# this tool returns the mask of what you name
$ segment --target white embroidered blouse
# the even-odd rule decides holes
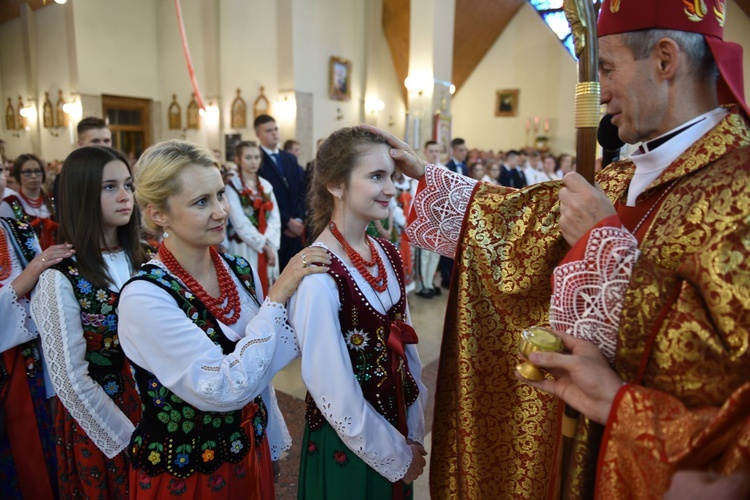
[[[339,320],[340,301],[338,288],[333,278],[326,273],[306,276],[290,301],[290,322],[296,332],[302,354],[302,379],[323,415],[349,449],[371,467],[393,483],[405,475],[412,461],[412,453],[404,437],[365,400],[354,374]],[[380,257],[386,265],[388,284],[386,291],[377,294],[355,268],[346,266],[371,307],[384,315],[400,298],[399,282],[383,249],[376,244]],[[405,349],[410,370],[420,390],[419,399],[407,410],[408,438],[422,444],[424,439],[424,410],[428,391],[421,381],[422,366],[415,345],[407,344]],[[316,246],[327,247],[319,241]]]
[[[173,297],[157,285],[141,280],[129,284],[121,294],[119,308],[118,334],[125,353],[132,362],[154,374],[162,384],[185,401],[202,411],[230,411],[240,409],[261,394],[269,412],[267,433],[273,461],[278,460],[282,451],[291,448],[291,438],[278,406],[271,380],[278,371],[298,356],[299,352],[293,331],[287,322],[286,307],[264,298],[257,273],[253,270],[256,293],[261,303],[260,308],[244,289],[234,274],[230,272],[240,295],[241,315],[233,326],[220,323],[222,331],[230,340],[237,341],[235,350],[227,355],[209,339],[205,332],[178,308]],[[169,272],[161,261],[153,260],[149,262]]]
[[[43,349],[54,388],[63,405],[101,451],[109,458],[116,456],[128,445],[134,427],[129,419],[106,393],[103,388],[88,375],[88,363],[85,359],[86,353],[86,343],[81,322],[81,310],[70,281],[58,270],[48,269],[42,273],[32,298],[31,311],[41,334]],[[108,273],[114,283],[109,288],[117,292],[130,276],[132,269],[128,258],[124,251],[108,254],[104,258]]]

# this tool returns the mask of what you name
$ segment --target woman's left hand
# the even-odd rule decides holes
[[[569,353],[533,352],[528,359],[535,365],[544,369],[554,376],[555,380],[529,381],[516,372],[517,378],[532,386],[561,398],[571,407],[597,423],[606,424],[615,397],[624,383],[613,370],[597,347],[591,343],[557,331]]]
[[[326,273],[331,262],[330,257],[327,251],[321,247],[312,246],[305,248],[291,259],[269,291],[268,296],[270,300],[284,305],[296,290],[303,278],[311,274],[319,274]]]
[[[18,297],[24,296],[33,289],[43,271],[67,258],[71,257],[75,252],[71,244],[66,243],[64,244],[52,245],[36,256],[26,267],[23,271],[11,284]]]

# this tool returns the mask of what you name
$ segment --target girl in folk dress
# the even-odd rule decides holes
[[[36,284],[40,274],[50,266],[74,254],[70,244],[54,245],[42,252],[32,226],[9,218],[0,218],[0,319],[0,414],[4,416],[5,428],[0,437],[0,489],[7,498],[53,499],[57,494],[57,478],[53,426],[48,397],[55,395],[43,364],[37,328],[30,316],[28,295]],[[0,169],[0,193],[5,187],[5,172]]]
[[[290,317],[302,351],[302,377],[308,389],[306,423],[300,472],[299,499],[370,498],[411,498],[411,481],[422,473],[425,462],[423,445],[425,388],[421,382],[421,366],[415,345],[418,339],[410,325],[404,285],[403,267],[396,247],[385,239],[374,239],[364,234],[369,221],[387,218],[390,199],[398,194],[391,178],[395,171],[386,142],[360,126],[335,131],[319,149],[314,166],[310,202],[316,246],[328,250],[332,261],[329,273],[306,278],[290,302]]]
[[[83,147],[72,152],[65,161],[60,180],[61,212],[60,238],[73,244],[77,255],[53,266],[41,275],[32,302],[32,314],[40,331],[53,385],[59,398],[56,413],[58,471],[61,498],[128,498],[128,485],[126,479],[129,463],[124,452],[139,415],[139,404],[131,373],[118,339],[115,305],[121,287],[147,258],[139,238],[140,227],[134,212],[133,187],[130,168],[125,157],[114,149],[103,147]]]
[[[308,265],[330,263],[323,249],[307,249],[292,259],[264,299],[259,277],[242,256],[220,255],[213,247],[222,242],[229,211],[218,163],[210,152],[186,142],[171,141],[158,144],[146,150],[137,163],[136,194],[147,230],[164,234],[157,255],[124,287],[119,305],[121,342],[132,364],[144,412],[129,444],[133,468],[130,475],[131,498],[274,498],[272,464],[291,443],[270,382],[275,373],[298,355],[294,334],[286,321],[286,302],[304,276],[326,272],[327,268]]]
[[[21,154],[14,162],[10,175],[19,182],[20,186],[17,195],[13,194],[5,198],[0,205],[0,216],[12,218],[31,225],[34,229],[39,239],[42,250],[54,244],[56,239],[57,224],[54,211],[54,204],[51,198],[44,193],[42,187],[46,179],[46,174],[43,163],[38,157],[32,154]]]
[[[257,175],[262,161],[260,148],[252,141],[242,141],[236,148],[236,160],[238,167],[238,175],[233,176],[229,181],[226,195],[230,206],[229,219],[231,223],[227,236],[229,253],[243,256],[258,273],[262,284],[264,294],[268,293],[269,288],[278,272],[277,256],[280,243],[281,230],[279,209],[270,183]]]

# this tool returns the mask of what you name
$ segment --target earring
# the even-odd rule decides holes
[[[162,236],[164,240],[165,239],[169,237],[166,226],[165,225]]]

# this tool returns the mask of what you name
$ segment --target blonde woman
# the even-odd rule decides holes
[[[298,355],[294,333],[288,324],[285,304],[304,276],[326,272],[330,262],[323,249],[305,249],[293,258],[265,298],[257,272],[241,257],[220,254],[213,248],[222,242],[228,215],[226,192],[217,160],[209,151],[186,142],[170,141],[147,148],[136,166],[136,195],[146,229],[164,235],[156,257],[142,268],[124,288],[120,303],[120,339],[134,371],[144,412],[130,442],[132,465],[130,478],[131,498],[161,498],[185,494],[192,498],[274,498],[272,463],[291,442],[270,382],[275,373]]]

